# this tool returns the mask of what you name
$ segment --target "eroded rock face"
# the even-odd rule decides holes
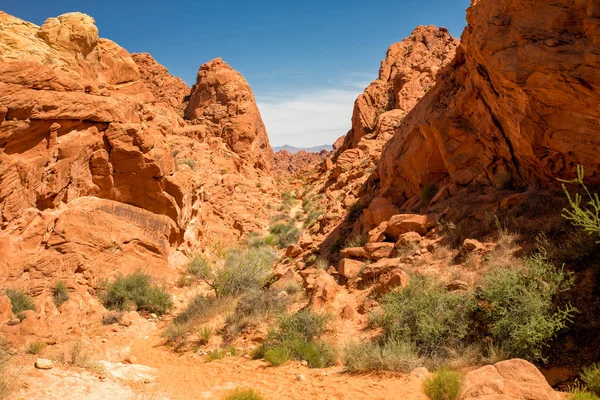
[[[174,109],[179,116],[183,117],[183,113],[187,105],[187,101],[190,94],[190,88],[180,78],[170,75],[165,67],[160,64],[148,53],[134,53],[131,56],[137,65],[146,88],[154,95],[156,102]]]
[[[264,125],[253,94],[247,82],[241,74],[233,69],[226,62],[219,58],[202,65],[198,72],[196,83],[192,89],[188,105],[185,110],[185,117],[190,120],[196,125],[204,127],[209,134],[216,137],[221,137],[228,145],[232,151],[242,155],[252,162],[255,167],[269,171],[273,169],[273,154]]]
[[[292,175],[315,166],[321,164],[329,154],[329,152],[325,150],[318,153],[310,153],[303,150],[293,154],[285,150],[281,150],[274,154],[274,170],[283,175]]]
[[[368,86],[355,102],[352,120],[352,129],[345,137],[342,149],[355,148],[364,136],[375,131],[378,117],[385,112],[392,110],[402,110],[401,116],[406,115],[422,97],[434,84],[438,71],[453,59],[458,41],[450,35],[445,28],[437,28],[433,26],[418,26],[407,39],[390,46],[380,68],[379,77]]]
[[[508,1],[477,1],[467,12],[468,27],[464,31],[455,59],[441,74],[436,85],[408,115],[399,130],[388,143],[381,157],[379,173],[383,190],[398,205],[431,181],[448,181],[461,185],[473,183],[492,184],[498,176],[510,174],[516,182],[541,185],[558,177],[572,177],[576,164],[584,164],[588,177],[599,179],[600,165],[597,154],[600,147],[600,132],[597,125],[600,114],[600,77],[597,72],[600,61],[600,12],[596,1],[565,2],[553,0],[540,3],[533,0],[519,2],[518,8]]]

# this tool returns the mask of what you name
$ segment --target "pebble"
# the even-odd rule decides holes
[[[307,379],[303,374],[299,374],[298,376],[297,374],[296,381],[306,381]]]

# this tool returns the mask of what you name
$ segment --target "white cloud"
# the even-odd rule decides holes
[[[330,88],[306,90],[291,96],[281,95],[259,96],[258,105],[268,133],[270,141],[272,146],[290,145],[298,147],[309,147],[326,144],[332,144],[339,137],[346,134],[350,128],[354,101],[368,84],[355,82],[345,85],[343,89]]]

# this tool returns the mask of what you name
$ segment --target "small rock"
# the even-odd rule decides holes
[[[301,363],[301,365],[306,366],[308,366],[308,362],[306,360],[302,360]]]
[[[14,326],[19,324],[21,321],[17,318],[9,320],[7,324],[10,326]]]
[[[53,363],[52,361],[48,359],[38,358],[35,363],[35,367],[38,369],[48,370],[53,368]]]
[[[123,360],[123,363],[126,364],[135,364],[137,362],[137,358],[133,355],[128,355],[130,356],[126,356]]]
[[[150,316],[152,319],[158,319],[158,318],[157,314],[153,313],[151,313]]]
[[[289,295],[285,290],[280,292],[277,295],[278,298],[285,298],[289,296]]]
[[[297,375],[296,380],[297,381],[306,381],[307,378],[302,374],[298,374],[300,375]]]
[[[11,348],[9,349],[8,350],[8,354],[12,356],[16,355],[17,353],[18,355],[18,350],[15,348]]]

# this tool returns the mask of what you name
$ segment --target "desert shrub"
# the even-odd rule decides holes
[[[328,270],[330,266],[330,264],[326,257],[319,257],[316,259],[315,266],[318,269]]]
[[[169,294],[153,284],[151,276],[140,271],[138,271],[130,275],[124,276],[120,276],[113,282],[108,284],[105,289],[101,294],[105,307],[115,310],[124,311],[135,309],[161,315],[167,312],[173,305]]]
[[[175,316],[173,322],[177,324],[184,324],[192,322],[200,322],[205,321],[213,315],[216,307],[219,305],[220,301],[216,298],[199,294],[192,299],[188,304],[185,309]]]
[[[186,273],[196,278],[202,278],[207,275],[210,271],[210,266],[207,259],[200,255],[195,255],[190,261],[187,265],[186,269]]]
[[[270,227],[270,233],[273,243],[279,247],[280,249],[285,248],[291,244],[295,244],[298,240],[301,233],[299,229],[295,227],[293,223],[277,223]]]
[[[547,344],[561,329],[565,328],[576,311],[568,305],[562,308],[557,307],[556,303],[558,294],[571,288],[573,281],[572,275],[554,267],[540,254],[523,260],[521,264],[509,269],[493,267],[485,274],[481,297],[486,305],[483,309],[487,319],[490,334],[494,342],[509,352],[510,356],[523,358],[533,361],[543,361],[542,350]]]
[[[574,225],[583,228],[584,231],[594,236],[600,241],[600,196],[596,193],[592,194],[583,182],[584,176],[584,167],[578,164],[577,171],[577,178],[571,181],[563,181],[563,188],[569,202],[571,209],[563,208],[563,217],[568,220]],[[588,199],[587,206],[582,206],[583,197],[577,193],[571,196],[564,183],[571,183],[579,185],[583,190]]]
[[[347,248],[363,247],[366,243],[368,239],[366,235],[361,235],[353,234],[348,237],[345,241],[344,247]]]
[[[278,298],[276,290],[264,290],[256,289],[244,293],[240,298],[233,313],[227,319],[227,324],[225,330],[226,338],[230,340],[236,337],[244,328],[256,326],[261,320],[285,311],[289,302],[286,298]]]
[[[198,337],[198,344],[203,345],[208,344],[212,336],[213,332],[212,328],[204,326],[197,329],[196,333]]]
[[[416,344],[420,351],[421,355],[429,356],[443,353],[447,347],[454,347],[466,337],[475,305],[474,300],[470,294],[460,294],[447,291],[440,281],[430,277],[414,276],[407,287],[383,296],[381,303],[383,312],[378,322],[384,330],[384,339],[392,338],[405,340]]]
[[[238,349],[233,346],[227,346],[229,347],[215,349],[207,353],[207,361],[211,361],[218,360],[225,358],[226,356],[230,356],[234,357],[239,355],[239,353]]]
[[[296,359],[306,360],[310,368],[322,368],[332,365],[338,357],[335,349],[320,339],[321,335],[326,331],[326,327],[331,318],[330,314],[319,314],[306,309],[291,315],[283,315],[279,320],[276,327],[269,332],[268,338],[253,354],[253,358],[263,358],[274,366],[280,365],[289,360]]]
[[[53,289],[53,295],[55,303],[59,306],[65,302],[69,300],[69,295],[67,287],[64,281],[58,281]]]
[[[420,194],[420,198],[421,206],[425,206],[429,205],[431,201],[439,191],[439,188],[437,184],[433,182],[426,184],[421,190]]]
[[[582,230],[581,229],[567,231],[565,239],[557,242],[549,240],[545,234],[541,233],[536,238],[537,247],[547,255],[549,261],[556,265],[569,264],[580,264],[592,257],[595,257],[600,251],[600,246],[595,237]]]
[[[39,341],[35,341],[28,344],[26,352],[28,354],[39,355],[46,347],[46,343]]]
[[[162,334],[162,335],[166,340],[168,344],[173,345],[177,348],[183,346],[186,342],[187,337],[189,330],[189,325],[178,323],[171,323],[167,328]]]
[[[217,297],[229,296],[235,297],[247,291],[262,288],[267,282],[272,265],[275,260],[275,253],[270,249],[266,247],[254,247],[245,249],[233,249],[228,251],[224,265],[213,269],[208,269],[200,276],[214,291]]]
[[[599,397],[593,393],[580,390],[574,390],[570,399],[573,400],[599,400],[600,398],[600,397]]]
[[[291,295],[293,295],[302,291],[303,289],[301,284],[297,282],[290,282],[284,287],[284,291]]]
[[[36,310],[35,304],[32,298],[24,292],[20,290],[16,289],[9,289],[4,290],[5,295],[11,300],[12,308],[12,312],[16,315],[24,311],[29,310]]]
[[[263,397],[257,392],[252,389],[248,388],[237,388],[224,396],[222,400],[263,400]]]
[[[599,396],[600,396],[600,363],[596,363],[586,367],[582,368],[582,371],[580,375],[582,380],[583,380],[590,391]]]
[[[244,243],[246,247],[253,248],[257,248],[262,247],[267,245],[266,240],[266,239],[259,234],[255,232],[250,232],[246,237],[244,241],[242,242]]]
[[[123,314],[122,312],[117,312],[111,311],[104,315],[102,319],[102,324],[105,325],[111,325],[116,323],[120,323],[122,318]]]
[[[423,389],[426,395],[432,400],[457,400],[460,396],[464,383],[464,376],[458,372],[443,368],[442,368],[425,379],[423,383]]]
[[[182,159],[177,161],[181,164],[184,164],[190,167],[191,170],[195,170],[196,164],[194,160],[190,159]]]
[[[416,346],[410,342],[393,338],[378,342],[353,343],[347,346],[344,351],[343,362],[349,372],[359,372],[387,370],[392,371],[407,372],[423,364],[423,360],[419,355]]]
[[[311,254],[306,258],[305,263],[308,266],[315,264],[317,260],[317,255],[313,253],[314,254]]]

